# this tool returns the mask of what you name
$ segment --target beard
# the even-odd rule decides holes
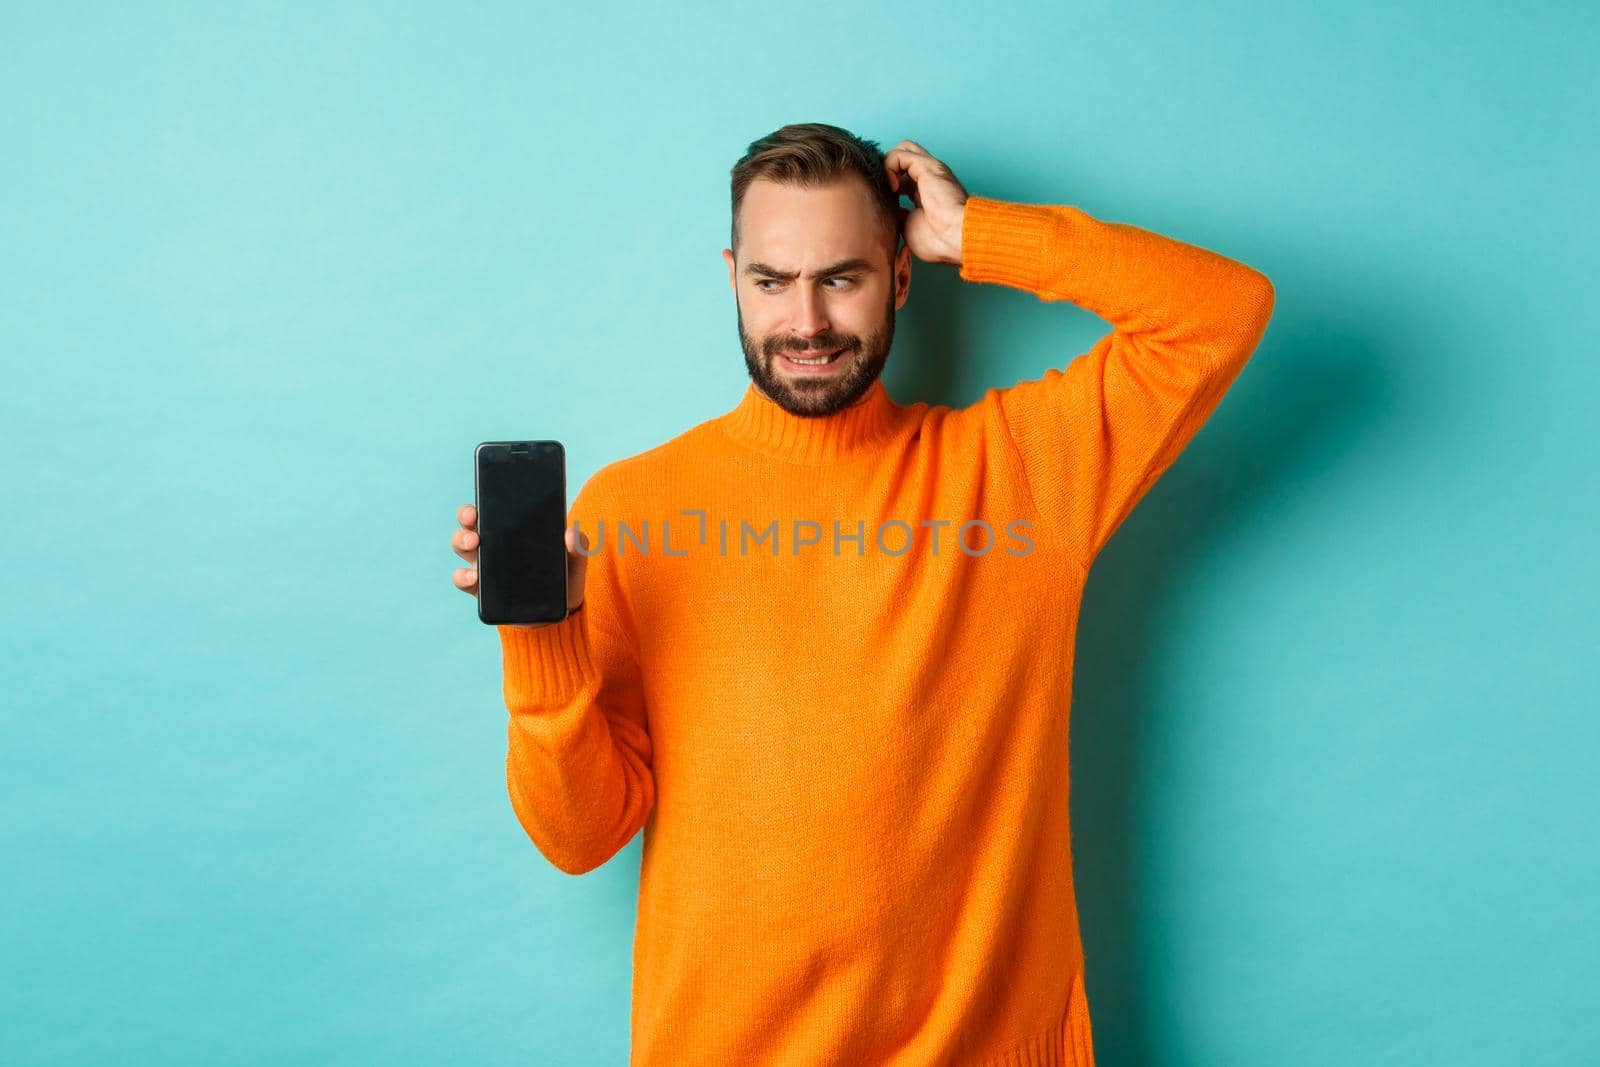
[[[895,320],[894,292],[892,285],[882,326],[863,341],[860,337],[828,331],[807,342],[775,336],[756,341],[745,330],[741,311],[736,308],[738,330],[748,373],[759,388],[783,409],[798,416],[817,417],[831,415],[852,405],[870,388],[885,366],[893,339]],[[789,377],[776,367],[784,352],[800,351],[819,356],[842,347],[835,370],[825,375]]]

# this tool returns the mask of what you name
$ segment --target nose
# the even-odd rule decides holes
[[[815,288],[810,286],[799,286],[799,307],[797,311],[796,332],[803,338],[809,338],[827,329],[828,325],[825,302]]]

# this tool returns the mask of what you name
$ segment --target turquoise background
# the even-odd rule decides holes
[[[732,407],[746,384],[724,265],[729,168],[753,139],[789,121],[831,121],[888,146],[917,139],[981,195],[1077,206],[1224,252],[1268,274],[1277,312],[1261,348],[1213,419],[1096,562],[1082,613],[1073,735],[1075,849],[1092,1010],[1101,1065],[1572,1064],[1600,1062],[1600,682],[1597,443],[1596,14],[1584,4],[919,4],[675,7],[101,5],[0,8],[0,351],[4,356],[4,742],[0,749],[0,1062],[623,1064],[639,838],[599,871],[572,879],[539,856],[508,806],[498,642],[450,580],[455,507],[472,499],[471,448],[482,439],[553,436],[568,443],[570,483]],[[885,380],[896,400],[962,404],[1082,353],[1107,327],[1096,316],[918,263]]]

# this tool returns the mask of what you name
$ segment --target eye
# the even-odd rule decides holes
[[[847,287],[854,284],[855,280],[854,276],[834,276],[824,280],[828,282],[839,282],[844,283],[839,288]],[[757,287],[763,291],[768,292],[774,292],[775,290],[765,288],[770,285],[779,285],[783,283],[773,279],[763,279],[756,282]]]

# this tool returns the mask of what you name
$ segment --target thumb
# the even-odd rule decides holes
[[[589,548],[589,537],[574,525],[566,530],[565,539],[568,550],[568,611],[573,611],[582,603]]]

